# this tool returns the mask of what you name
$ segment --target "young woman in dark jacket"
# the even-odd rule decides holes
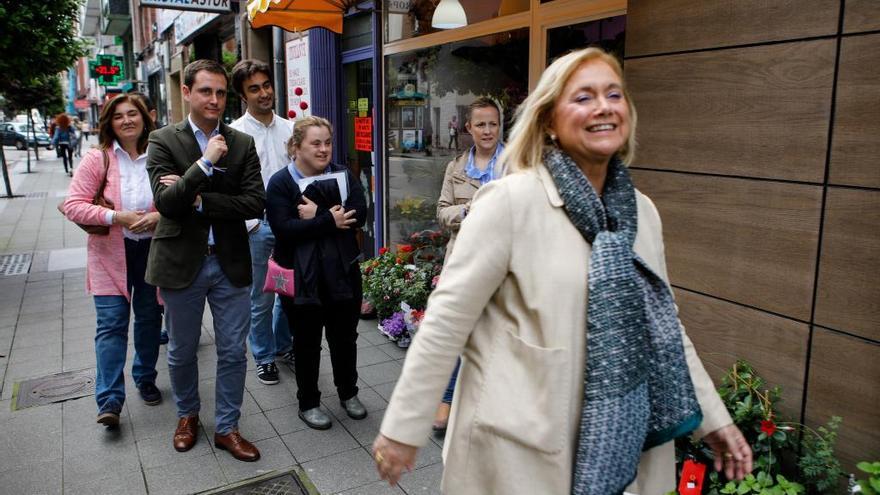
[[[273,258],[281,267],[294,269],[295,298],[281,297],[282,305],[289,322],[295,326],[294,354],[300,417],[310,428],[325,429],[332,427],[330,418],[320,407],[320,392],[317,385],[321,350],[322,328],[326,329],[334,378],[341,404],[352,419],[363,419],[368,414],[357,396],[356,341],[362,290],[359,265],[362,255],[356,236],[356,230],[364,225],[366,217],[366,203],[362,186],[343,166],[330,163],[332,152],[332,128],[328,120],[318,117],[306,117],[296,122],[288,147],[292,160],[288,166],[274,174],[267,187],[267,217],[276,241]],[[310,178],[342,172],[342,187],[331,177],[306,185]]]

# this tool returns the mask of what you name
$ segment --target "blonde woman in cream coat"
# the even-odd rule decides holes
[[[601,191],[612,156],[628,164],[634,152],[635,109],[626,94],[620,66],[612,56],[591,47],[565,56],[552,63],[522,107],[502,161],[515,172],[480,189],[465,221],[408,356],[372,449],[380,477],[395,485],[404,471],[413,469],[418,448],[427,443],[436,402],[459,355],[462,363],[444,449],[443,493],[459,495],[569,494],[583,489],[573,484],[584,395],[588,275],[591,246],[571,222],[559,190],[542,158],[546,149],[557,146],[575,161],[596,191]],[[705,440],[715,453],[715,468],[730,478],[741,478],[752,469],[751,450],[729,415],[682,328],[683,357],[703,419],[692,434]],[[643,451],[625,493],[656,495],[675,489],[674,445],[670,441]],[[668,285],[660,217],[651,200],[635,190],[638,228],[632,250]]]

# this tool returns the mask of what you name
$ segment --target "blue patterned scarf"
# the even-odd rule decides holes
[[[592,246],[588,277],[588,322],[583,404],[571,492],[576,495],[618,495],[635,479],[641,452],[694,430],[702,419],[683,349],[680,324],[670,288],[633,250],[637,229],[637,207],[635,190],[626,167],[616,158],[611,160],[603,192],[604,204],[584,174],[567,154],[556,148],[545,153],[544,159],[565,204],[565,209],[572,223]]]

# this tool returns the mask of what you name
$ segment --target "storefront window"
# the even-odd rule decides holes
[[[432,19],[439,2],[435,0],[386,0],[385,43],[419,36],[438,31],[432,27]],[[468,25],[502,16],[523,12],[529,9],[530,0],[447,0],[462,7],[466,16]]]
[[[387,56],[385,66],[385,115],[387,174],[388,242],[396,243],[423,229],[437,229],[436,206],[447,164],[474,144],[465,127],[468,105],[479,96],[494,98],[502,108],[502,139],[507,135],[515,108],[524,100],[528,91],[528,28]],[[455,133],[448,131],[454,125]]]
[[[626,15],[616,16],[587,22],[548,29],[547,34],[547,66],[557,58],[571,51],[590,46],[598,46],[609,52],[615,54],[622,62],[624,55]]]

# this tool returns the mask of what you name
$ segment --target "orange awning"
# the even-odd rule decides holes
[[[356,4],[359,0],[248,0],[247,7],[248,16],[253,28],[257,28],[269,25],[277,26],[289,31],[303,31],[313,27],[322,27],[341,34],[343,29],[343,16],[345,12]]]

